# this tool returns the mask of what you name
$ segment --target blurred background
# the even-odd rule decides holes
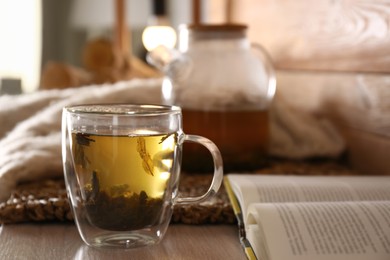
[[[107,0],[71,0],[67,1],[33,0],[29,1],[17,0],[1,0],[0,5],[0,78],[4,84],[13,85],[8,88],[11,93],[20,91],[14,87],[19,84],[23,92],[31,92],[38,88],[41,70],[48,61],[59,61],[81,67],[81,60],[83,48],[87,41],[102,36],[110,37],[113,33],[115,22],[115,1]],[[125,0],[126,24],[130,32],[130,47],[133,54],[143,58],[146,52],[141,39],[143,30],[152,22],[156,10],[155,3],[160,4],[160,15],[162,7],[171,26],[176,29],[180,23],[189,23],[192,19],[192,0],[170,0],[166,1],[160,0]]]
[[[2,91],[15,92],[21,91],[30,92],[38,89],[41,70],[48,61],[58,61],[78,67],[82,65],[82,53],[86,43],[101,36],[114,38],[117,15],[116,4],[123,2],[124,23],[129,36],[128,43],[129,52],[140,59],[144,58],[146,51],[141,37],[146,27],[161,23],[169,26],[177,33],[179,25],[185,23],[212,23],[239,22],[249,25],[248,35],[251,41],[262,44],[272,57],[275,67],[280,70],[327,71],[389,74],[390,70],[389,46],[390,42],[390,1],[340,0],[335,1],[323,0],[314,2],[307,0],[292,1],[282,0],[154,0],[73,0],[56,2],[48,0],[1,0],[0,5],[0,75]]]

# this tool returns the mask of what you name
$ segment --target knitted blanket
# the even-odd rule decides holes
[[[61,135],[61,115],[63,107],[75,104],[98,103],[161,103],[161,79],[132,79],[134,80],[107,85],[96,85],[60,90],[48,90],[15,96],[0,96],[0,202],[9,199],[12,190],[20,183],[49,178],[57,178],[62,176]],[[277,94],[270,109],[271,144],[270,153],[274,155],[290,158],[303,158],[317,156],[334,157],[339,155],[344,150],[344,142],[332,126],[326,119],[307,114],[303,114],[287,106]]]

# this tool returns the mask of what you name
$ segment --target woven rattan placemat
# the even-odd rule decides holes
[[[0,223],[42,222],[59,221],[73,221],[73,217],[67,197],[63,179],[52,179],[50,180],[42,180],[37,182],[21,184],[15,189],[10,197],[6,202],[0,203]],[[236,220],[227,195],[223,186],[214,198],[200,204],[175,206],[172,219],[172,223],[196,224],[235,224]],[[331,162],[313,162],[277,161],[272,163],[267,167],[256,172],[256,174],[284,174],[307,175],[347,175],[354,174],[351,170],[339,164]],[[180,191],[183,196],[194,196],[202,194],[207,190],[211,182],[212,176],[207,174],[199,175],[193,175],[183,174],[180,181]]]
[[[42,222],[47,221],[73,221],[73,217],[67,197],[63,178],[54,180],[44,180],[37,182],[19,185],[13,192],[10,198],[4,203],[0,203],[0,223]],[[216,223],[230,224],[235,223],[235,217],[223,186],[215,197],[203,203],[192,205],[175,206],[172,221],[176,223],[197,224]],[[180,190],[182,196],[196,196],[206,192],[211,182],[212,177],[209,175],[183,175],[181,179]]]

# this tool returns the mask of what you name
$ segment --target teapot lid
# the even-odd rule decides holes
[[[180,26],[180,34],[186,36],[184,37],[189,37],[193,40],[210,39],[217,39],[222,38],[227,39],[231,38],[238,39],[246,37],[246,33],[247,25],[235,23],[227,23],[223,24],[185,24]]]
[[[222,24],[188,24],[184,25],[186,29],[193,31],[232,31],[230,32],[237,31],[243,31],[247,29],[249,27],[248,26],[244,24],[232,23],[226,23]]]

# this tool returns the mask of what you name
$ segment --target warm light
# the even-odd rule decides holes
[[[174,29],[172,27],[168,26],[149,26],[143,31],[142,38],[143,44],[148,51],[150,51],[161,45],[162,45],[168,48],[174,48],[177,40],[176,33]]]
[[[40,72],[41,52],[41,1],[37,0],[30,1],[18,0],[2,0],[0,3],[0,36],[1,40],[0,57],[0,78],[12,78],[21,79],[24,91],[29,92],[35,90],[38,86]]]

